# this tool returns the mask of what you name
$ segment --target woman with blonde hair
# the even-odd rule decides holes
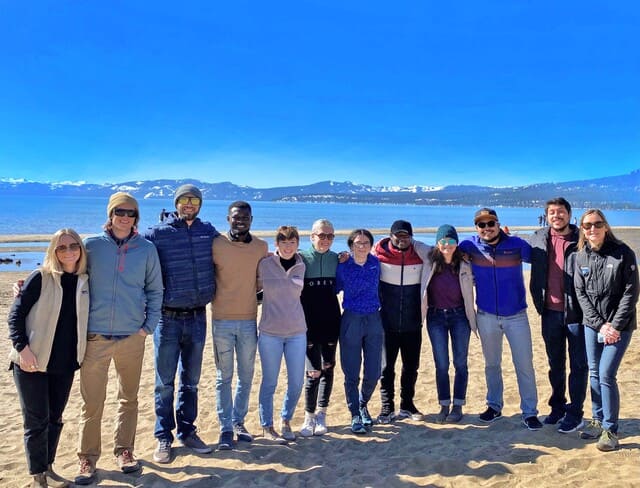
[[[617,372],[637,324],[636,311],[640,288],[636,257],[633,251],[625,244],[616,238],[602,211],[598,209],[588,209],[581,218],[574,281],[577,297],[583,313],[583,322],[585,326],[585,341],[589,371],[592,408],[592,421],[579,433],[582,439],[598,439],[596,446],[600,451],[612,451],[618,448],[618,428],[620,397],[616,378]]]
[[[79,235],[73,229],[61,229],[54,234],[48,246],[43,265],[31,274],[24,283],[21,293],[15,300],[8,316],[9,336],[13,346],[10,354],[11,364],[22,411],[24,424],[24,442],[29,472],[33,476],[32,487],[66,487],[70,484],[52,470],[58,443],[63,426],[62,415],[68,400],[75,372],[83,361],[86,346],[89,293],[86,250]]]

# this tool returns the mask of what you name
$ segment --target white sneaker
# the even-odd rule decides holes
[[[321,436],[327,433],[326,418],[326,413],[323,411],[319,411],[315,416],[315,427],[313,433],[316,436]]]
[[[314,435],[314,431],[316,423],[315,418],[315,414],[307,412],[305,412],[305,418],[302,426],[300,430],[300,434],[304,437],[309,437]]]

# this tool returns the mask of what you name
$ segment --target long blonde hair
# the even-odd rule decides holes
[[[604,222],[606,231],[604,240],[603,244],[608,241],[611,241],[619,243],[619,239],[617,239],[612,231],[610,226],[603,212],[599,209],[592,208],[585,211],[581,217],[579,223],[579,236],[577,246],[579,251],[585,248],[587,242],[588,242],[582,225],[585,218],[590,215],[595,214]]]
[[[60,243],[62,236],[68,235],[76,241],[80,246],[80,257],[77,263],[76,269],[74,274],[82,274],[86,273],[87,267],[87,256],[86,249],[81,238],[75,230],[68,228],[63,228],[54,233],[47,249],[41,269],[46,272],[54,274],[62,274],[64,271],[61,264],[56,255],[56,249]]]

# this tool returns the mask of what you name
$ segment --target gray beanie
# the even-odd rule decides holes
[[[174,205],[177,206],[177,202],[180,197],[185,195],[190,194],[199,198],[200,198],[202,204],[202,194],[200,190],[195,186],[191,184],[184,184],[177,188],[174,194]]]

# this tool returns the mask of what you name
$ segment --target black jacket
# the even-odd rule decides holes
[[[639,295],[639,278],[635,253],[626,244],[612,241],[606,241],[599,251],[594,251],[587,245],[576,256],[575,287],[578,299],[584,314],[584,324],[598,331],[605,322],[609,322],[617,331],[632,330],[637,328],[636,306]]]
[[[550,226],[536,231],[529,240],[531,247],[531,274],[529,288],[534,305],[538,313],[542,315],[545,305],[548,274],[548,251],[551,239],[550,234]],[[565,324],[576,323],[582,323],[582,312],[575,292],[574,283],[575,260],[579,230],[575,225],[570,225],[571,232],[570,237],[571,244],[566,248],[564,262],[564,287],[565,293],[564,300]]]

